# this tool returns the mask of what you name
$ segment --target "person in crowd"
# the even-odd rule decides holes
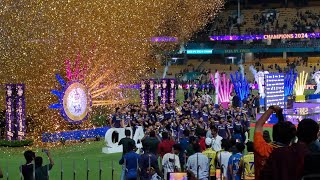
[[[186,128],[183,132],[183,136],[180,140],[180,144],[181,150],[179,156],[181,167],[182,170],[184,170],[184,167],[186,163],[186,151],[190,144],[189,143],[189,130],[187,129]]]
[[[150,148],[150,152],[155,154],[156,156],[157,154],[158,146],[160,142],[159,138],[156,136],[156,132],[153,130],[149,131],[151,132],[147,131],[146,132],[144,138],[142,140],[142,146],[145,147],[145,146]]]
[[[175,143],[171,138],[170,136],[169,138],[169,133],[167,132],[162,132],[162,140],[160,144],[159,142],[158,149],[158,155],[159,153],[160,157],[163,157],[166,153],[170,153],[172,150],[172,148]]]
[[[199,132],[199,138],[200,136],[199,143],[199,144],[201,148],[201,152],[205,150],[206,150],[206,142],[205,144],[206,136],[205,138],[206,134],[206,131],[203,129],[202,128]]]
[[[154,154],[150,152],[150,147],[146,146],[144,147],[143,148],[144,152],[140,157],[139,163],[140,173],[140,180],[149,180],[153,178],[154,177],[161,177],[162,175],[162,174],[159,168],[157,156]]]
[[[26,162],[27,163],[21,166],[20,167],[20,171],[21,171],[24,178],[24,180],[31,180],[35,179],[35,173],[34,173],[35,171],[33,162],[36,156],[34,152],[30,150],[28,150],[24,152],[24,155]]]
[[[217,152],[221,150],[221,143],[223,142],[221,142],[223,138],[222,137],[218,135],[218,131],[217,127],[213,126],[213,129],[211,129],[212,135],[212,146],[213,150],[215,150]]]
[[[44,166],[41,164],[43,164],[43,160],[42,157],[36,157],[35,160],[35,169],[36,167],[35,174],[35,180],[49,180],[49,172],[52,168],[54,166],[54,162],[51,156],[51,154],[49,150],[43,150],[47,156],[49,160],[50,163]]]
[[[201,153],[201,148],[199,144],[194,144],[194,146],[195,154],[191,155],[188,159],[187,164],[187,170],[193,171],[192,172],[198,180],[207,180],[209,175],[209,160],[206,156]]]
[[[227,179],[227,172],[229,159],[231,156],[232,155],[231,150],[231,144],[229,140],[222,140],[222,150],[218,152],[217,153],[217,162],[220,167],[220,168],[222,172],[221,177],[222,175],[223,179]]]
[[[232,101],[232,105],[234,108],[239,107],[241,107],[241,100],[239,96],[234,92],[233,94]]]
[[[225,119],[222,117],[218,117],[220,118],[218,126],[217,125],[218,131],[218,135],[222,137],[224,139],[228,139],[228,131]]]
[[[186,150],[186,156],[187,158],[194,154],[195,152],[195,145],[198,144],[200,146],[199,144],[198,143],[198,139],[194,136],[190,136],[189,139],[189,145]],[[200,147],[200,151],[201,151],[201,147]]]
[[[257,113],[260,113],[260,93],[256,94],[258,95],[253,95],[253,99],[252,97],[253,103],[252,101],[253,107],[253,111],[252,113],[255,120],[256,118]]]
[[[243,155],[243,151],[245,148],[244,144],[240,143],[237,143],[236,146],[236,150],[235,154],[231,155],[228,162],[228,174],[227,172],[228,179],[237,180],[241,180],[241,172],[239,170],[240,161]]]
[[[239,115],[236,115],[236,117],[235,121],[233,125],[234,129],[234,133],[233,138],[234,139],[238,142],[242,142],[243,144],[244,140],[244,124],[242,118],[241,120],[241,115],[237,114]]]
[[[170,153],[166,153],[163,157],[162,162],[162,166],[164,174],[164,178],[165,180],[169,180],[169,173],[174,172],[180,172],[181,170],[180,162],[179,160],[179,156],[178,156],[181,150],[181,146],[178,144],[174,144],[172,148],[172,152]]]
[[[121,139],[118,144],[119,146],[122,145],[123,147],[122,156],[124,156],[127,152],[128,154],[128,147],[129,143],[134,144],[135,144],[135,142],[132,138],[131,140],[131,131],[128,129],[125,130],[125,135],[126,137]],[[125,172],[125,166],[123,165],[122,167],[121,180],[124,180]]]
[[[296,131],[295,127],[292,123],[287,121],[283,122],[279,122],[274,125],[273,128],[273,142],[271,143],[267,143],[264,139],[262,134],[263,130],[263,126],[265,123],[274,112],[276,113],[279,118],[282,114],[282,110],[280,107],[276,106],[271,106],[259,119],[256,123],[254,135],[254,151],[255,151],[254,155],[255,155],[254,159],[255,163],[254,162],[255,168],[255,178],[256,180],[260,180],[260,176],[262,169],[263,169],[266,162],[273,150],[280,147],[287,146],[291,143],[291,140],[295,137],[296,133]]]
[[[121,165],[125,165],[126,169],[125,178],[125,180],[137,180],[138,172],[138,166],[140,157],[135,151],[136,149],[135,144],[131,143],[128,143],[128,153],[127,153],[120,159],[119,164]]]
[[[226,126],[228,134],[229,139],[231,139],[234,133],[234,128],[232,118],[233,117],[229,116],[227,121]]]
[[[119,141],[118,145],[120,146],[121,144],[123,147],[123,149],[122,156],[126,154],[128,151],[128,144],[130,143],[135,144],[135,142],[132,138],[131,140],[131,131],[128,129],[126,129],[125,132],[125,138],[123,138]]]
[[[111,118],[109,123],[112,128],[121,128],[121,122],[122,120],[120,114],[120,109],[118,106],[115,110],[115,112],[112,116],[112,118]],[[119,134],[120,133],[116,132],[112,134],[112,142],[114,142],[114,143],[119,141]]]
[[[207,92],[206,90],[205,92],[202,96],[202,100],[204,101],[205,105],[207,105],[211,104],[212,100],[212,98]]]
[[[242,178],[247,180],[251,179],[255,179],[254,168],[254,155],[253,142],[248,142],[246,143],[247,149],[247,154],[243,156],[240,162],[240,168],[239,166],[240,171],[238,171],[242,174]]]
[[[319,126],[314,120],[310,119],[303,119],[298,125],[297,132],[298,142],[293,144],[289,146],[280,147],[274,150],[273,151],[268,159],[264,169],[261,174],[261,179],[264,180],[270,179],[279,180],[299,180],[303,177],[304,171],[304,166],[305,162],[304,162],[306,155],[311,153],[310,149],[310,145],[311,145],[318,139],[317,135],[319,131]]]
[[[209,173],[212,180],[216,179],[216,171],[217,157],[216,159],[217,152],[212,149],[212,139],[208,138],[205,139],[206,149],[201,153],[208,157],[210,165],[209,171],[210,171]]]

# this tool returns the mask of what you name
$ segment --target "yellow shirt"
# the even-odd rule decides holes
[[[243,156],[241,160],[242,167],[244,167],[244,179],[255,179],[254,168],[254,154],[253,152],[249,152],[248,154]]]
[[[207,148],[206,150],[201,153],[203,154],[207,157],[208,157],[210,161],[211,158],[210,165],[210,176],[216,176],[216,169],[215,165],[216,153],[217,155],[216,151],[215,151],[211,148]]]

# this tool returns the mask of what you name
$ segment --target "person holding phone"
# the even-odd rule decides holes
[[[282,112],[282,108],[278,106],[270,106],[268,110],[262,115],[256,123],[255,127],[254,136],[254,152],[255,177],[256,180],[260,180],[261,173],[264,168],[265,164],[269,158],[270,154],[272,153],[274,149],[287,146],[291,143],[291,140],[295,137],[296,133],[295,127],[292,123],[288,121],[284,121]],[[263,126],[269,118],[275,112],[278,118],[278,122],[273,126],[273,131],[272,135],[273,141],[272,143],[268,143],[264,140],[263,135]]]
[[[36,166],[35,175],[35,180],[49,180],[49,172],[52,168],[54,164],[54,162],[51,156],[50,150],[44,149],[41,151],[44,152],[47,156],[49,160],[50,163],[44,166],[41,164],[43,164],[43,160],[42,157],[36,157],[35,160],[35,168]]]

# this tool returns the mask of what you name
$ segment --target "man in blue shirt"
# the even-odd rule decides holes
[[[236,150],[235,154],[231,155],[228,162],[228,173],[227,173],[229,178],[227,179],[237,180],[241,180],[241,172],[239,170],[240,161],[243,155],[243,151],[245,148],[244,144],[240,143],[237,143],[236,146]]]
[[[125,164],[126,169],[125,180],[137,180],[138,170],[139,158],[140,156],[136,153],[133,151],[136,149],[134,144],[130,142],[128,144],[128,153],[127,153],[123,156],[119,162],[120,166],[121,165]]]
[[[159,168],[158,161],[158,159],[156,155],[150,152],[150,147],[146,146],[147,147],[143,147],[144,152],[145,153],[140,156],[139,165],[141,172],[140,176],[140,180],[148,180],[155,175],[158,176],[162,176],[162,174]]]
[[[185,160],[186,156],[186,151],[190,144],[189,141],[189,135],[190,133],[188,129],[185,129],[183,132],[183,136],[180,140],[181,151],[180,152],[179,156],[180,162],[182,169],[183,171],[184,169],[184,165],[186,164]]]

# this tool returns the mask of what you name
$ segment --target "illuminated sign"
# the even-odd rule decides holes
[[[265,94],[266,94],[265,98],[266,107],[273,106],[271,105],[276,105],[282,107],[283,109],[285,104],[284,97],[284,78],[285,80],[284,74],[280,73],[271,73],[269,74],[265,74]]]
[[[312,33],[302,33],[284,34],[280,34],[262,35],[242,35],[236,36],[238,35],[230,36],[211,36],[209,37],[211,41],[227,41],[246,40],[254,40],[273,39],[302,39],[309,38],[313,39],[318,38],[320,37],[320,33],[318,32],[314,32]]]
[[[186,52],[188,54],[212,54],[213,53],[213,49],[187,49]]]
[[[178,38],[174,37],[170,37],[162,36],[160,37],[153,37],[151,38],[151,42],[177,42],[178,40]]]

